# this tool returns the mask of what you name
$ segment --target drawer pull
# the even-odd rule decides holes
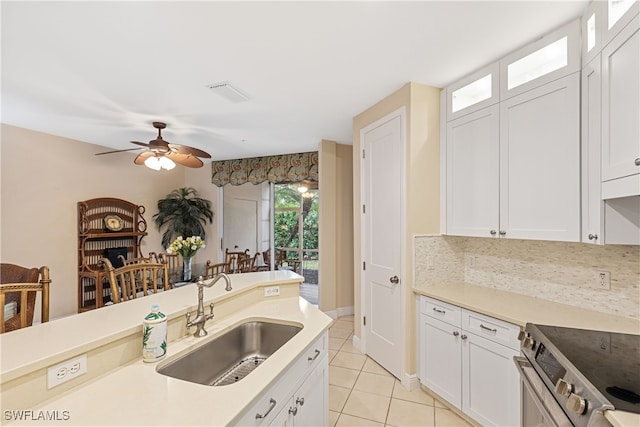
[[[288,413],[294,415],[292,416],[296,416],[298,411],[297,405],[289,408]]]
[[[461,339],[466,340],[468,338],[467,335],[463,334],[462,336],[461,334]]]
[[[275,399],[271,398],[270,401],[270,406],[268,410],[265,414],[256,413],[255,419],[263,419],[267,417],[272,410],[273,410],[277,403]]]
[[[320,354],[321,353],[320,350],[316,349],[315,351],[315,355],[313,357],[309,356],[308,359],[308,361],[314,361]]]
[[[434,307],[433,310],[434,311],[440,314],[444,314],[442,315],[446,314],[446,311],[444,310],[440,310]]]
[[[305,397],[298,397],[295,402],[297,406],[298,405],[303,406],[305,401],[304,398]]]
[[[456,337],[460,335],[461,334],[457,331],[453,331],[453,336],[454,336]]]
[[[494,334],[497,333],[497,329],[493,328],[490,328],[482,324],[480,324],[480,328],[487,331],[494,333]]]

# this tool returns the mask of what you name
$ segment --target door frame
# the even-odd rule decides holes
[[[366,257],[365,240],[366,225],[362,207],[365,203],[365,158],[361,155],[365,147],[365,134],[370,131],[399,116],[400,122],[401,168],[403,172],[401,178],[400,198],[401,202],[400,227],[401,232],[400,241],[400,265],[401,279],[398,285],[401,296],[401,328],[402,332],[399,338],[401,353],[401,374],[404,378],[399,378],[403,384],[408,384],[409,379],[406,368],[406,347],[407,339],[406,335],[407,325],[406,315],[407,311],[406,292],[405,283],[409,281],[406,263],[406,245],[407,241],[406,234],[406,198],[407,176],[406,172],[407,160],[407,148],[406,106],[403,106],[376,120],[360,130],[360,168],[360,206],[356,208],[360,210],[360,267],[361,271],[360,278],[360,298],[361,316],[369,316],[368,310],[366,286],[366,274],[362,267]],[[367,355],[367,337],[369,325],[362,324],[358,349]]]

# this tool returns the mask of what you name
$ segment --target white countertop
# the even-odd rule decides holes
[[[167,358],[189,347],[216,336],[237,324],[249,320],[267,320],[303,324],[303,329],[265,361],[248,376],[238,383],[220,387],[205,386],[167,377],[156,372],[157,363],[147,363],[137,360],[115,371],[75,388],[64,394],[32,409],[36,411],[59,412],[68,411],[69,419],[54,424],[69,426],[95,426],[99,425],[128,426],[164,425],[169,426],[219,426],[231,424],[255,398],[278,379],[279,375],[317,338],[328,328],[332,320],[302,299],[297,297],[275,300],[267,300],[250,306],[222,320],[210,322],[207,327],[209,334],[206,339],[189,336],[169,344]],[[42,425],[42,421],[16,422],[10,425]]]
[[[303,351],[330,326],[332,319],[297,296],[297,286],[303,278],[289,270],[230,275],[233,291],[225,292],[223,280],[211,288],[204,288],[204,304],[214,301],[224,315],[219,314],[206,324],[207,337],[195,339],[191,334],[169,341],[165,360],[190,347],[212,339],[244,321],[261,320],[300,325],[304,328],[239,383],[221,387],[204,386],[164,376],[156,372],[157,363],[143,363],[141,357],[125,359],[117,346],[105,356],[115,368],[89,379],[36,404],[20,407],[3,407],[2,424],[21,425],[58,425],[62,426],[119,425],[137,426],[158,425],[228,425],[290,366]],[[153,304],[159,304],[162,312],[179,324],[186,323],[182,318],[187,311],[193,311],[197,301],[197,286],[185,286],[180,288],[0,335],[1,371],[0,380],[4,386],[15,379],[24,383],[23,378],[34,378],[32,373],[52,365],[68,357],[113,343],[122,338],[129,340],[141,333],[141,320]],[[28,421],[7,420],[5,411],[32,410]],[[283,285],[281,296],[263,298],[262,286]],[[89,357],[88,371],[100,372],[106,359],[95,360]],[[54,416],[60,420],[45,422],[37,416]],[[39,374],[31,387],[42,387],[43,382]],[[12,406],[21,406],[14,400]]]
[[[452,304],[524,327],[528,323],[542,324],[640,335],[640,320],[617,316],[552,302],[540,299],[480,286],[460,283],[456,284],[438,285],[417,287],[413,289],[415,293],[429,297]],[[605,417],[614,427],[640,426],[640,414],[631,413],[622,411],[605,411]]]

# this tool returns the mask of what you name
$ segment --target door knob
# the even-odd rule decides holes
[[[389,279],[392,284],[397,284],[399,283],[399,279],[397,275],[395,275]]]

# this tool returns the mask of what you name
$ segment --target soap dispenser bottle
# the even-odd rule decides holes
[[[156,362],[164,358],[166,354],[167,344],[167,317],[159,311],[159,306],[153,303],[150,313],[143,319],[143,328],[142,357],[144,362]]]

